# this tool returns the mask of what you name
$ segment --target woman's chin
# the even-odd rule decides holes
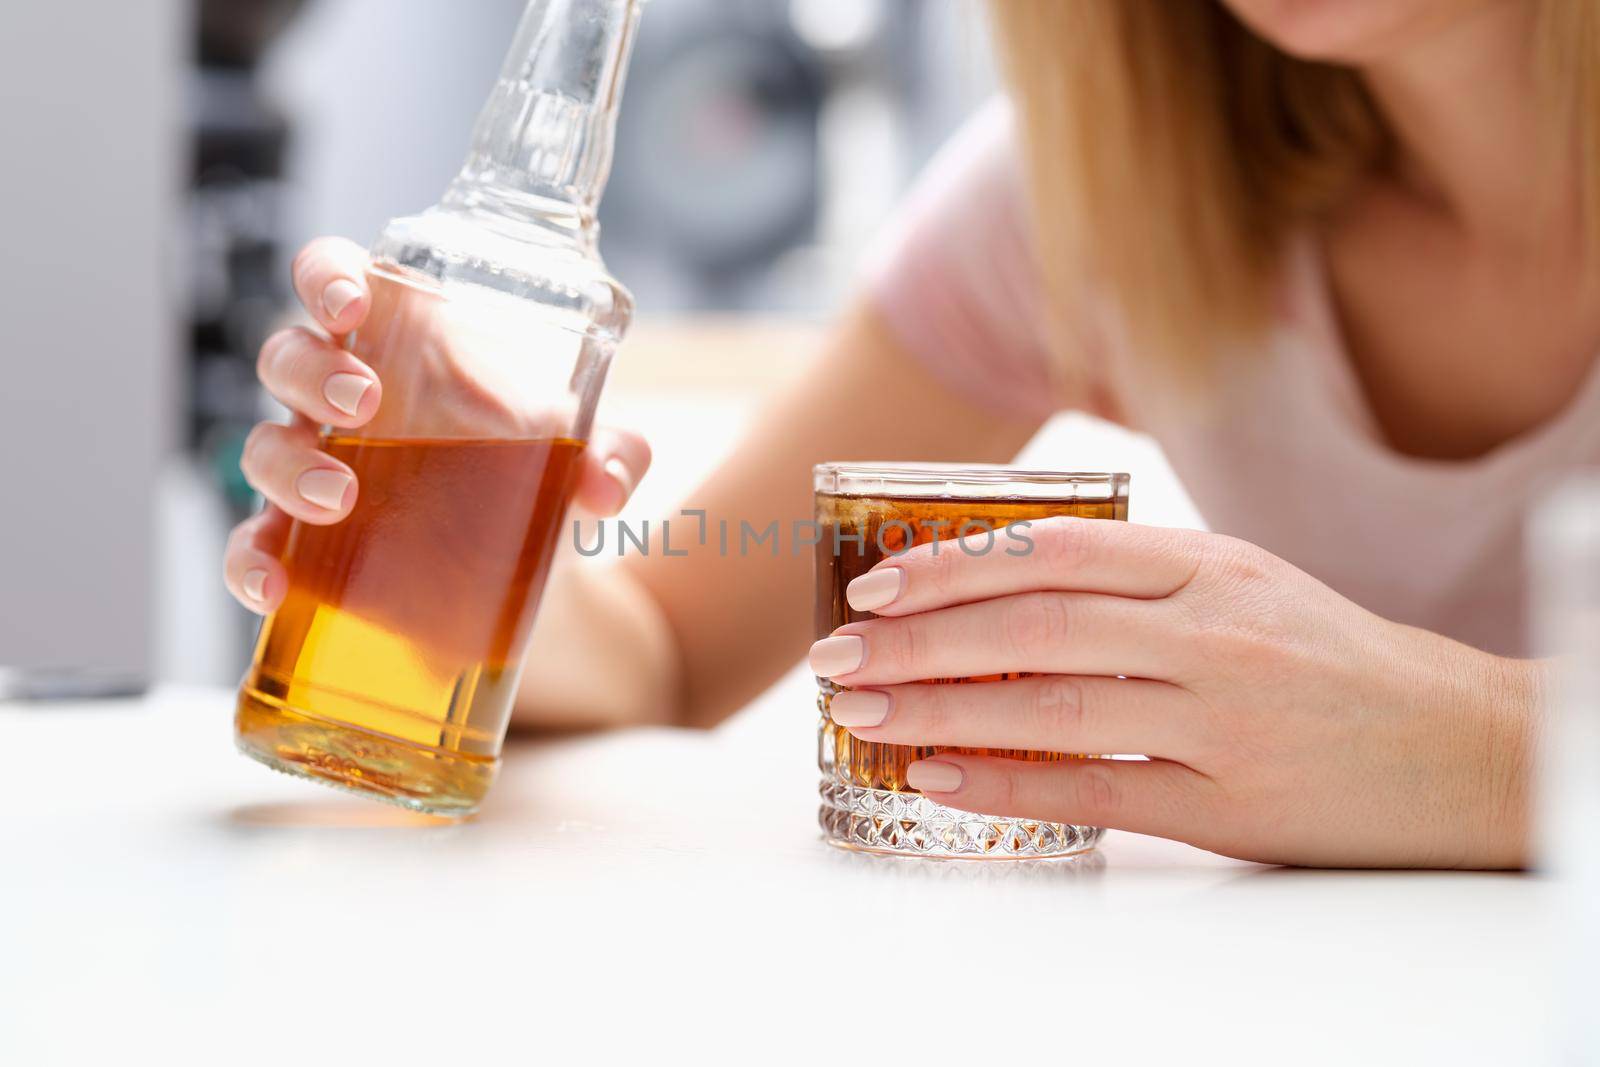
[[[1224,0],[1227,6],[1256,33],[1283,51],[1302,59],[1344,65],[1358,65],[1381,60],[1418,43],[1472,13],[1510,0]]]

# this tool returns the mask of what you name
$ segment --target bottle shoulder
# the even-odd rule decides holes
[[[634,301],[628,290],[608,272],[589,235],[498,219],[490,215],[436,207],[424,213],[392,219],[370,250],[378,265],[447,290],[464,287],[491,291],[546,307],[553,318],[564,319],[587,332],[597,332],[620,340],[631,322]]]

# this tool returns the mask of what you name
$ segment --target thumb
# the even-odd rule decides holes
[[[575,504],[584,511],[598,517],[610,517],[621,511],[648,470],[652,459],[650,446],[641,435],[630,431],[599,427],[593,433],[584,454],[584,461],[575,495]]]

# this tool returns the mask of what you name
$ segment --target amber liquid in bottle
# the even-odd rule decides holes
[[[291,581],[286,600],[261,629],[255,662],[242,687],[237,714],[238,742],[247,754],[332,782],[441,814],[474,809],[494,779],[499,743],[509,717],[528,636],[576,477],[583,444],[571,439],[489,440],[460,439],[392,440],[328,436],[322,448],[354,469],[360,494],[348,519],[329,526],[295,524],[283,559]]]
[[[938,539],[941,551],[962,552],[956,541],[964,532],[989,545],[984,530],[993,531],[993,541],[986,551],[1027,551],[1027,527],[1007,531],[1007,526],[1057,516],[1126,520],[1126,500],[970,499],[944,497],[875,496],[817,493],[815,510],[821,538],[816,548],[816,634],[819,639],[847,623],[876,617],[850,608],[845,595],[848,584],[887,557]],[[1032,761],[1055,761],[1074,757],[1068,754],[1012,749],[980,749],[897,745],[859,740],[829,718],[830,697],[842,688],[820,679],[819,703],[823,718],[819,742],[832,756],[821,760],[841,782],[865,788],[906,791],[905,772],[910,763],[946,750]],[[1004,680],[1022,675],[1008,675],[929,680],[940,684]]]

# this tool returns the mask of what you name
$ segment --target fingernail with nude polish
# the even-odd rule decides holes
[[[607,460],[603,466],[605,474],[616,484],[618,491],[617,509],[625,505],[634,488],[632,476],[626,464],[619,458],[614,456]]]
[[[362,295],[362,289],[352,281],[345,279],[336,279],[326,287],[322,296],[322,302],[325,310],[332,320],[337,320],[344,311]]]
[[[906,782],[913,788],[923,792],[946,793],[959,790],[964,781],[964,773],[958,765],[934,760],[923,760],[909,764],[906,773]]]
[[[851,581],[846,588],[846,597],[851,608],[858,611],[874,611],[891,604],[899,597],[903,585],[904,571],[896,566],[866,573]]]
[[[345,373],[334,373],[325,380],[322,391],[325,398],[333,407],[349,415],[356,416],[362,399],[372,384],[372,380],[359,374]]]
[[[825,638],[814,643],[809,654],[809,663],[814,673],[821,677],[832,677],[852,672],[860,666],[864,658],[864,643],[861,637],[853,635],[844,635]]]
[[[352,481],[351,475],[338,471],[327,469],[316,469],[304,472],[296,481],[296,488],[300,496],[312,504],[330,511],[342,510],[345,494]]]
[[[265,603],[265,586],[268,576],[267,570],[259,569],[250,569],[244,574],[241,584],[244,591],[249,598],[258,603]]]
[[[889,714],[891,698],[887,693],[871,690],[853,690],[836,693],[829,703],[829,715],[836,724],[849,728],[866,728],[880,726]]]

